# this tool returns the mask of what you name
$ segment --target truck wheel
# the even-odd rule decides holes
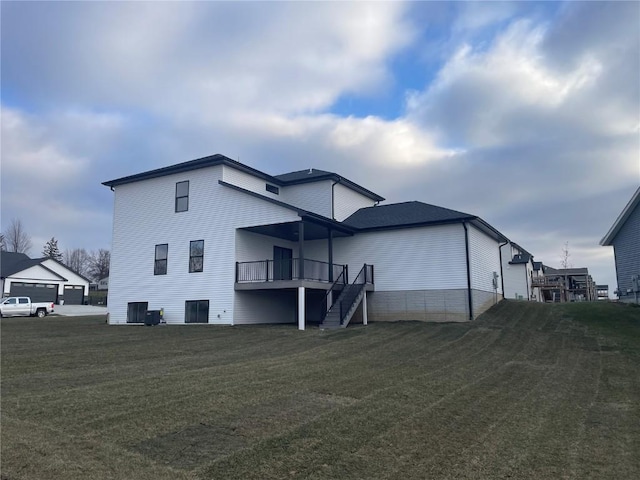
[[[38,309],[36,315],[40,318],[44,318],[46,315],[46,311],[43,309]]]

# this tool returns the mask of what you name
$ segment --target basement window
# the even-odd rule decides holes
[[[127,323],[144,323],[148,307],[148,302],[128,302],[127,317]]]
[[[193,301],[185,301],[185,323],[208,323],[209,309],[209,300],[197,300]]]
[[[279,193],[279,188],[275,186],[270,184],[266,184],[266,191],[278,195]]]

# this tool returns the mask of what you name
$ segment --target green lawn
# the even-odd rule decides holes
[[[1,479],[277,479],[574,478],[640,479],[640,308],[611,304],[538,305],[505,301],[471,324],[379,323],[326,333],[316,329],[299,332],[292,326],[232,327],[107,326],[97,318],[2,319],[2,386]]]

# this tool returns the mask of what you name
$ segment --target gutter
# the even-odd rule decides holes
[[[503,300],[505,297],[504,281],[503,270],[503,266],[501,250],[503,246],[504,246],[510,243],[509,242],[508,240],[503,243],[504,244],[499,244],[499,254],[500,268],[501,284],[502,288]]]
[[[335,218],[335,210],[334,212],[335,204],[335,199],[334,188],[336,184],[341,183],[342,179],[342,177],[338,177],[338,179],[332,184],[331,189],[331,219],[335,221],[337,221]]]
[[[473,306],[471,284],[470,259],[469,247],[469,243],[468,228],[466,222],[462,222],[465,234],[465,246],[466,260],[467,282],[468,297],[469,315],[469,320],[471,321],[474,319],[473,314]]]

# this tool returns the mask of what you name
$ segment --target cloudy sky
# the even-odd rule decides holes
[[[387,202],[418,200],[478,215],[550,266],[559,267],[562,246],[568,241],[573,266],[588,266],[597,282],[616,286],[612,249],[597,245],[640,183],[640,4],[636,2],[541,2],[235,3],[203,2],[191,3],[1,2],[1,222],[3,231],[14,217],[20,219],[33,239],[32,257],[39,255],[47,238],[57,237],[61,248],[110,248],[113,195],[103,181],[220,152],[272,175],[312,167],[339,173],[387,198]]]

